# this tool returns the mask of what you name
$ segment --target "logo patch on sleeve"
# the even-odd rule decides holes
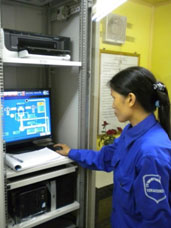
[[[161,183],[161,176],[159,175],[151,174],[147,174],[149,175],[144,175],[143,178],[143,182],[145,195],[149,198],[153,200],[157,203],[158,203],[166,198],[166,195]]]

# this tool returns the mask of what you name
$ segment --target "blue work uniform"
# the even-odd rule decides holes
[[[71,149],[69,153],[69,157],[79,163],[83,167],[95,170],[101,170],[109,172],[114,170],[114,185],[111,220],[112,228],[171,228],[171,142],[167,135],[152,113],[148,117],[133,127],[129,123],[124,129],[120,137],[114,140],[113,144],[105,146],[99,151],[80,149]]]

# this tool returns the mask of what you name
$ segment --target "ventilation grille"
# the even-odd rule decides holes
[[[126,34],[127,18],[124,16],[122,16],[114,14],[110,14],[105,18],[104,23],[103,41],[104,42],[106,42],[116,44],[123,44],[125,42],[126,38]]]

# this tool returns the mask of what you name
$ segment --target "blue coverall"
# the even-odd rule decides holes
[[[83,167],[95,170],[101,170],[109,172],[114,170],[114,185],[111,220],[112,228],[171,228],[171,142],[166,133],[155,118],[156,117],[152,114],[134,127],[129,124],[125,127],[120,137],[114,140],[113,144],[105,146],[99,151],[79,149],[71,149],[69,153],[69,157],[79,163]]]

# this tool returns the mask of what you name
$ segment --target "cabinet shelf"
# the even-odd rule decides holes
[[[45,173],[41,173],[41,174],[27,177],[18,180],[10,181],[7,185],[8,189],[10,190],[18,188],[32,184],[40,182],[46,180],[50,179],[63,175],[71,173],[76,171],[77,166],[72,165],[65,168],[57,170],[52,171],[48,171]]]
[[[17,57],[13,58],[9,57],[7,58],[3,58],[3,63],[6,65],[32,65],[30,66],[37,65],[44,65],[61,66],[71,66],[80,67],[82,65],[81,62],[77,61],[70,61],[60,60],[53,58],[45,58],[44,56],[41,58],[19,58]]]
[[[33,218],[23,222],[19,224],[14,225],[10,224],[9,223],[8,228],[30,228],[32,227],[43,223],[56,218],[63,215],[71,212],[76,210],[80,208],[80,204],[76,201],[73,203],[68,205],[52,211],[50,212],[48,212],[42,215],[36,216],[38,217],[33,217]]]
[[[28,169],[21,171],[19,171],[17,172],[8,167],[6,167],[6,173],[7,179],[12,178],[18,177],[24,175],[35,172],[39,171],[44,170],[66,164],[71,163],[74,161],[68,158],[69,157],[65,157],[61,160],[53,161],[46,164],[41,165]]]

